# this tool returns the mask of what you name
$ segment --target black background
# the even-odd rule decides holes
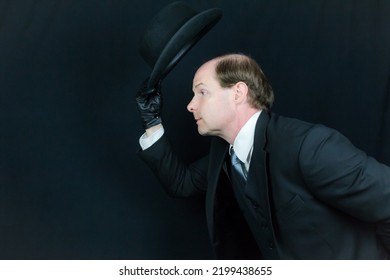
[[[138,54],[139,39],[148,22],[159,10],[172,1],[152,0],[0,0],[0,259],[213,259],[208,239],[202,199],[174,199],[167,196],[149,170],[136,156],[139,136],[143,133],[134,99],[138,86],[151,70]],[[228,52],[243,52],[252,56],[260,63],[273,86],[276,95],[275,112],[313,122],[319,122],[339,130],[357,146],[384,163],[390,164],[390,16],[390,1],[312,0],[289,1],[285,0],[216,0],[212,1],[186,1],[197,11],[217,6],[223,10],[223,18],[184,58],[163,82],[164,125],[172,143],[185,160],[190,161],[206,153],[209,139],[198,135],[192,115],[185,110],[192,96],[191,88],[193,75],[199,65],[213,56]]]

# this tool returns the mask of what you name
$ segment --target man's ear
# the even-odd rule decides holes
[[[234,89],[234,98],[237,103],[241,103],[246,101],[247,100],[248,88],[247,84],[243,82],[239,82],[235,84]]]

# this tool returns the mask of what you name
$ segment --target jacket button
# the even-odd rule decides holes
[[[276,247],[275,246],[274,242],[269,242],[269,249],[272,250]]]
[[[268,227],[266,223],[262,223],[261,226],[261,228],[264,230],[268,228],[266,227]]]

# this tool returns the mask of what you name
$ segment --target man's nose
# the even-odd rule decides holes
[[[196,110],[196,106],[195,97],[193,97],[187,106],[187,110],[190,112],[194,112]]]

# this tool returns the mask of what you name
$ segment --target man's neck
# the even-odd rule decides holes
[[[225,138],[224,138],[229,144],[233,145],[234,142],[238,134],[242,128],[254,114],[260,111],[259,109],[250,107],[252,108],[247,109],[241,113],[237,115],[236,121],[232,130],[232,133]]]

